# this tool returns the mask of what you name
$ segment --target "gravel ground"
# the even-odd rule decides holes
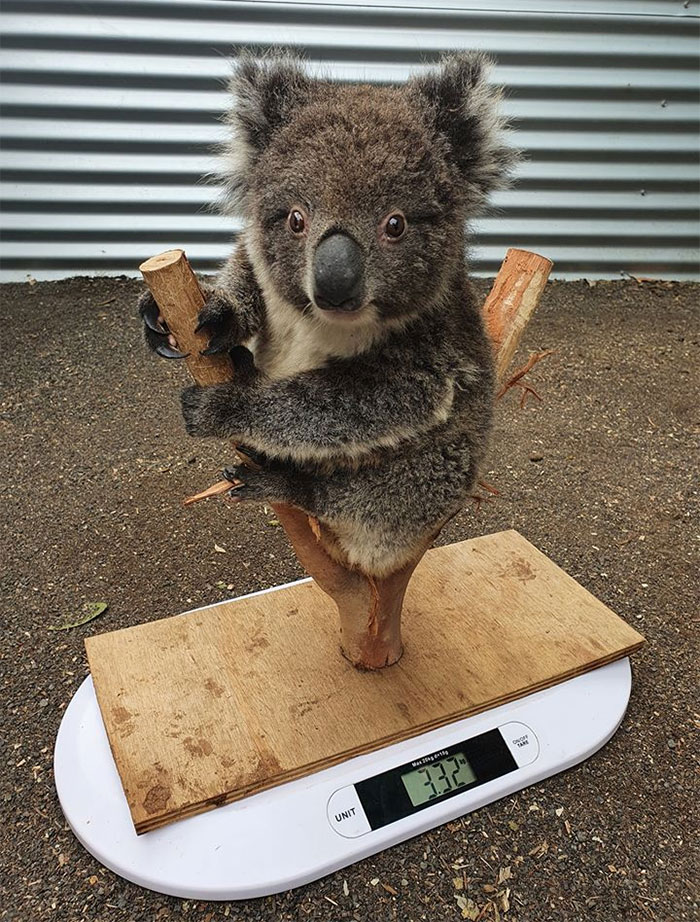
[[[4,285],[0,307],[3,357],[1,492],[5,523],[0,539],[4,637],[2,654],[4,765],[2,776],[4,894],[0,919],[123,922],[174,920],[357,920],[361,922],[473,919],[536,922],[699,919],[696,852],[691,841],[698,824],[697,793],[692,789],[697,649],[697,488],[690,454],[698,431],[698,285],[665,283],[551,283],[521,350],[553,348],[557,351],[531,375],[544,400],[520,410],[512,392],[502,403],[487,478],[503,492],[496,502],[458,516],[441,538],[445,542],[512,527],[518,530],[645,635],[648,643],[634,659],[634,688],[625,722],[611,742],[583,765],[311,885],[281,895],[245,903],[215,904],[164,897],[136,887],[101,867],[75,840],[63,820],[52,781],[52,749],[62,713],[86,673],[83,638],[292,579],[301,573],[270,513],[259,507],[232,508],[216,500],[183,510],[180,497],[208,484],[227,459],[221,444],[187,440],[180,423],[176,393],[184,378],[183,368],[150,358],[142,346],[133,307],[139,285],[126,279],[77,279],[55,283]],[[98,621],[58,633],[47,630],[95,599],[110,603]]]

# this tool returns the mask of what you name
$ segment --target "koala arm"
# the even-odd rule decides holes
[[[264,301],[244,246],[239,244],[218,274],[214,288],[205,289],[205,304],[198,317],[198,329],[206,328],[210,336],[207,354],[228,351],[247,340],[262,328],[264,317]]]
[[[268,456],[299,461],[321,461],[341,457],[359,457],[381,447],[392,447],[445,422],[450,414],[457,382],[454,375],[445,374],[445,369],[420,360],[400,368],[393,362],[355,361],[340,362],[287,379],[272,382],[259,376],[205,388],[191,387],[183,392],[183,415],[190,435],[230,437],[263,452]]]

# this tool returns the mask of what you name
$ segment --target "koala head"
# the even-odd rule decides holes
[[[464,221],[476,212],[490,191],[503,184],[514,155],[503,142],[497,92],[486,83],[487,60],[479,54],[458,54],[444,59],[439,68],[399,86],[342,85],[309,77],[297,60],[278,56],[239,59],[231,86],[235,100],[229,117],[234,137],[226,152],[227,203],[246,219],[246,246],[262,289],[333,324],[401,320],[436,306],[464,266]]]

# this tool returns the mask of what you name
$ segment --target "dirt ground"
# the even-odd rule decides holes
[[[179,418],[177,394],[186,372],[146,353],[133,307],[139,286],[134,280],[81,278],[57,283],[3,285],[1,292],[2,367],[0,493],[2,504],[2,653],[4,769],[0,778],[5,893],[0,919],[129,922],[176,920],[356,920],[362,922],[477,919],[510,922],[601,922],[698,920],[697,789],[693,790],[693,733],[697,726],[698,545],[697,482],[699,285],[666,283],[551,283],[521,350],[556,349],[531,377],[543,398],[521,410],[513,392],[502,402],[487,478],[503,492],[495,503],[459,515],[440,540],[448,542],[507,528],[517,529],[648,638],[635,658],[632,699],[622,728],[602,751],[572,770],[296,891],[244,903],[206,903],[170,898],[140,889],[101,867],[72,837],[58,805],[52,774],[52,749],[62,713],[86,673],[83,638],[293,579],[302,574],[271,514],[260,507],[233,507],[216,500],[184,510],[180,498],[208,484],[228,459],[224,445],[187,439]],[[110,608],[94,622],[57,633],[47,627],[75,616],[85,602],[104,600]]]

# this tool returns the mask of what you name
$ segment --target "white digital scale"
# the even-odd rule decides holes
[[[626,709],[631,689],[631,665],[628,657],[520,699],[210,811],[137,836],[115,766],[90,677],[83,682],[65,712],[57,738],[54,757],[55,781],[62,809],[75,835],[89,852],[117,874],[151,890],[180,897],[208,900],[239,900],[277,893],[308,883],[409,838],[482,807],[581,762],[605,744],[618,728]]]

